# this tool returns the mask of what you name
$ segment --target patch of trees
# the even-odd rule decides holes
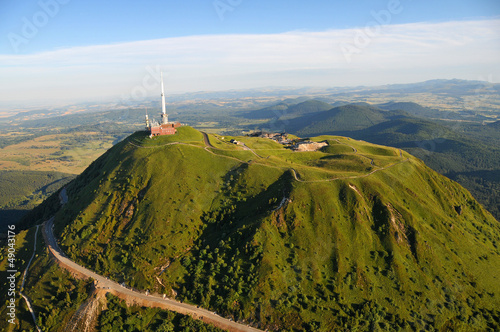
[[[262,255],[262,248],[254,246],[248,243],[241,252],[239,248],[246,235],[245,232],[237,232],[233,236],[221,241],[213,248],[208,245],[204,247],[193,247],[193,257],[185,256],[181,263],[189,272],[189,278],[182,288],[180,297],[195,303],[199,303],[204,307],[208,307],[226,315],[231,315],[238,319],[243,318],[243,304],[247,299],[249,293],[257,283],[257,273]]]
[[[188,316],[153,308],[142,308],[137,306],[127,307],[125,302],[112,295],[108,294],[106,299],[108,300],[106,309],[100,313],[97,330],[104,332],[121,332],[125,331],[150,332],[190,331],[209,332],[222,332],[224,331],[211,325],[205,324]]]
[[[79,280],[73,279],[63,282],[58,278],[53,277],[48,283],[48,287],[50,287],[50,302],[45,306],[38,306],[36,302],[34,303],[37,310],[37,324],[41,327],[42,331],[52,331],[52,328],[60,323],[61,317],[67,310],[76,310],[79,304],[83,303],[88,297],[93,283],[90,281]]]

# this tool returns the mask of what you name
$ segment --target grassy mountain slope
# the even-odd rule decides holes
[[[314,139],[330,143],[320,152],[293,152],[269,140],[239,137],[253,152],[228,143],[229,138],[210,137],[211,143],[219,149],[205,148],[200,132],[188,127],[181,127],[178,135],[151,140],[143,133],[137,133],[108,151],[67,187],[70,200],[56,215],[56,231],[68,256],[93,270],[134,287],[169,294],[274,331],[390,330],[449,329],[485,330],[499,327],[500,285],[500,225],[461,186],[429,169],[419,160],[401,151],[341,137],[325,136]]]
[[[350,136],[379,144],[385,144],[401,148],[422,159],[428,166],[452,179],[457,181],[473,193],[478,200],[500,221],[500,178],[494,175],[499,173],[500,155],[500,149],[494,144],[489,144],[453,131],[444,126],[423,120],[408,118],[403,118],[386,122],[361,131],[348,133]]]
[[[392,111],[385,111],[369,105],[352,104],[335,108],[331,110],[289,120],[288,131],[299,136],[311,136],[327,134],[336,135],[343,135],[375,143],[402,148],[421,159],[433,169],[459,182],[473,192],[474,196],[492,212],[496,218],[500,220],[500,186],[497,180],[490,176],[483,177],[484,172],[496,172],[500,163],[500,150],[497,146],[498,134],[492,129],[493,123],[486,126],[458,125],[451,128],[444,124],[410,116],[407,112],[423,115],[428,109],[413,103],[389,103],[384,106]]]

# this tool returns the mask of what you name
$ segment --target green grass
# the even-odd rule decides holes
[[[325,133],[340,134],[368,141],[374,143],[388,145],[405,150],[424,161],[432,169],[458,182],[472,192],[475,198],[482,204],[499,220],[500,216],[500,196],[498,176],[500,161],[500,152],[498,148],[499,132],[495,127],[484,125],[468,117],[469,121],[460,121],[461,116],[455,113],[456,119],[452,113],[423,108],[415,104],[398,103],[398,105],[408,112],[425,118],[417,118],[407,115],[376,111],[367,113],[368,108],[349,104],[350,112],[322,112],[328,118],[316,122],[309,118],[300,118],[292,120],[292,125],[288,130],[294,133],[306,135],[317,135]],[[385,119],[379,123],[366,121],[368,113],[384,115]],[[367,146],[368,151],[359,151],[369,154],[384,154],[384,151],[371,151],[374,147]],[[321,136],[314,139],[321,140],[328,136]],[[446,120],[435,120],[446,115]]]
[[[133,142],[141,144],[141,146],[148,147],[156,147],[166,145],[170,143],[179,142],[186,143],[199,144],[203,144],[203,138],[202,134],[198,131],[190,127],[185,126],[177,128],[177,133],[174,135],[170,135],[160,136],[149,138],[146,132],[138,132],[128,138]]]
[[[283,148],[282,145],[270,139],[264,138],[239,137],[236,137],[237,140],[242,142],[250,148],[256,150],[280,150]],[[260,151],[256,151],[259,152],[260,154]]]
[[[226,137],[227,136],[213,135],[209,135],[209,140],[210,142],[215,148],[225,150],[241,150],[242,148],[241,146],[231,143],[230,142],[230,138]]]
[[[338,137],[312,138],[337,142],[318,152],[293,152],[270,141],[237,137],[264,157],[260,158],[249,151],[224,149],[207,151],[201,143],[201,134],[189,127],[181,127],[177,137],[187,144],[173,144],[176,135],[151,140],[142,133],[137,133],[129,139],[140,144],[120,143],[96,161],[79,177],[68,186],[70,201],[56,216],[56,232],[66,253],[73,259],[99,273],[134,287],[169,294],[175,291],[179,299],[198,304],[237,319],[245,319],[266,328],[276,326],[281,330],[333,331],[358,326],[359,330],[474,329],[482,330],[499,326],[500,228],[496,220],[477,203],[469,193],[457,184],[427,168],[421,161],[405,153],[401,157],[398,150]],[[302,182],[294,180],[291,169],[297,172]],[[212,144],[226,145],[211,136]]]

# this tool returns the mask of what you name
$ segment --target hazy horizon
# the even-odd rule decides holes
[[[492,0],[433,3],[426,1],[417,4],[409,1],[362,1],[358,4],[304,3],[298,1],[269,3],[264,1],[198,2],[198,6],[170,2],[146,1],[143,5],[133,4],[124,6],[114,1],[104,4],[93,1],[84,4],[65,0],[43,0],[36,2],[2,4],[6,16],[0,32],[4,35],[0,42],[0,108],[25,107],[29,105],[73,103],[87,101],[108,101],[128,95],[138,99],[157,95],[160,70],[164,73],[166,94],[204,91],[219,91],[268,87],[323,87],[370,86],[412,83],[436,79],[458,79],[500,82],[500,4]]]

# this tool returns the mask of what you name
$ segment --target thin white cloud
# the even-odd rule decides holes
[[[0,102],[41,98],[88,98],[127,93],[142,81],[146,66],[161,66],[165,72],[169,73],[170,89],[178,91],[209,90],[275,85],[322,85],[339,86],[355,84],[380,84],[396,82],[408,82],[420,80],[423,73],[432,73],[432,78],[447,78],[455,72],[454,77],[474,79],[492,74],[497,81],[500,76],[500,19],[464,21],[437,23],[420,23],[315,32],[294,31],[280,34],[214,35],[171,38],[105,45],[75,47],[28,55],[0,55]],[[158,91],[147,91],[153,95]]]

